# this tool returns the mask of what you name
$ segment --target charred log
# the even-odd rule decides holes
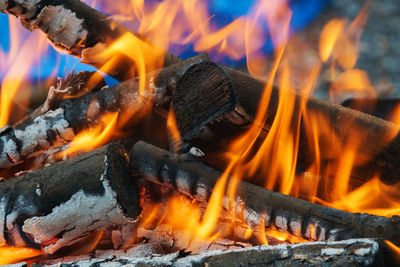
[[[45,101],[38,107],[19,122],[17,123],[22,123],[27,121],[31,121],[50,110],[53,110],[57,105],[58,107],[60,101],[67,97],[68,98],[77,97],[85,94],[91,91],[98,90],[107,85],[103,79],[94,84],[89,83],[90,79],[94,73],[89,71],[79,72],[75,73],[73,69],[72,71],[66,74],[64,78],[57,78],[57,82],[49,88]]]
[[[116,144],[111,144],[101,148],[29,173],[0,183],[1,198],[0,203],[0,232],[0,240],[3,245],[28,245],[44,247],[46,252],[52,253],[62,247],[75,243],[91,232],[113,225],[123,224],[136,219],[140,212],[139,194],[137,185],[130,178],[128,166],[122,147]]]
[[[0,11],[12,14],[19,18],[24,26],[30,30],[39,29],[44,32],[53,44],[82,59],[82,61],[99,69],[112,58],[104,55],[104,52],[117,40],[127,33],[139,47],[144,56],[151,50],[152,56],[157,53],[164,62],[159,67],[178,63],[180,59],[159,47],[156,46],[147,41],[144,37],[131,32],[111,18],[92,8],[79,0],[57,1],[47,1],[42,0],[36,1],[30,1],[0,0]],[[125,80],[132,77],[132,66],[135,65],[133,60],[121,53],[117,54],[113,54],[115,65],[106,72],[116,78],[121,80]],[[147,65],[147,71],[154,71]]]
[[[186,72],[179,81],[171,105],[174,111],[178,128],[185,143],[192,141],[197,137],[206,124],[217,118],[221,119],[221,114],[225,112],[225,118],[231,128],[238,129],[252,120],[256,116],[260,100],[266,85],[263,81],[258,80],[244,73],[209,62],[195,65]],[[291,121],[292,128],[297,129],[300,117],[303,111],[319,120],[326,122],[329,133],[319,135],[320,152],[322,165],[321,174],[325,171],[332,160],[332,150],[334,137],[344,142],[349,142],[351,137],[361,143],[356,160],[357,164],[353,169],[351,175],[354,180],[364,182],[379,173],[382,180],[387,183],[394,183],[400,181],[400,135],[397,135],[399,126],[361,112],[323,101],[312,97],[308,99],[296,92],[289,90],[290,95],[295,99],[294,110]],[[301,120],[300,131],[300,140],[299,163],[305,170],[316,157],[309,144],[305,122]],[[273,87],[270,93],[270,98],[266,116],[265,130],[266,134],[273,123],[278,107],[281,89]],[[204,95],[208,95],[211,90],[216,99],[211,103],[220,103],[218,110],[200,105],[193,105],[191,99],[201,99]],[[226,136],[215,131],[213,139],[221,139]],[[195,115],[195,123],[190,123]],[[230,112],[225,111],[230,107]],[[301,108],[305,105],[305,111]],[[234,119],[232,114],[238,119]]]
[[[381,247],[377,241],[370,239],[351,239],[351,240],[332,242],[319,242],[290,245],[266,246],[258,246],[239,249],[208,251],[202,253],[191,255],[182,251],[175,253],[161,256],[156,254],[145,257],[131,257],[112,255],[106,258],[65,262],[61,266],[96,266],[103,265],[124,266],[128,265],[151,266],[227,266],[231,267],[236,266],[338,266],[342,265],[349,266],[383,266],[382,251]],[[56,263],[51,266],[59,266]]]
[[[61,145],[72,140],[76,133],[97,123],[97,120],[104,114],[110,112],[119,112],[123,113],[130,126],[140,121],[154,105],[161,106],[166,103],[169,103],[170,95],[176,84],[176,80],[181,76],[184,71],[194,64],[207,60],[209,58],[204,54],[180,62],[179,63],[148,74],[145,83],[145,92],[139,93],[139,83],[138,79],[133,79],[120,83],[109,88],[106,87],[100,90],[88,93],[80,97],[72,98],[61,101],[50,110],[30,121],[26,121],[13,127],[8,126],[2,129],[0,133],[0,168],[5,168],[19,163],[26,158],[34,156],[42,150]]]
[[[396,98],[395,99],[383,98],[382,99],[378,98],[375,99],[371,98],[354,98],[352,99],[348,99],[342,103],[343,106],[358,110],[365,113],[372,115],[376,117],[392,121],[392,120],[397,119],[393,117],[396,109],[400,103],[400,99]]]
[[[260,228],[265,224],[266,229],[272,228],[287,232],[306,239],[323,241],[332,240],[342,240],[352,238],[381,238],[400,244],[400,221],[398,215],[390,218],[366,214],[353,213],[322,206],[275,192],[266,189],[240,180],[236,199],[230,200],[226,198],[223,202],[223,207],[247,223],[254,230],[260,232]],[[139,142],[134,145],[131,154],[130,168],[144,174],[151,181],[169,186],[200,201],[207,201],[211,194],[217,180],[221,177],[222,173],[210,168],[188,155],[175,154],[143,142]],[[266,233],[262,228],[260,233]]]

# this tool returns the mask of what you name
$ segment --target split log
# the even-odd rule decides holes
[[[321,173],[328,169],[328,165],[337,159],[339,155],[332,155],[335,137],[343,143],[352,142],[356,139],[361,145],[357,152],[356,163],[352,170],[351,176],[356,180],[363,182],[378,174],[385,183],[394,183],[400,181],[400,143],[399,126],[384,120],[348,108],[311,97],[307,99],[297,92],[289,90],[290,97],[295,98],[294,111],[290,121],[293,130],[297,129],[300,121],[300,135],[299,164],[306,170],[316,157],[312,144],[309,144],[305,122],[299,120],[302,105],[306,102],[306,113],[320,121],[325,121],[330,132],[321,131],[318,140],[321,165]],[[206,62],[194,66],[187,71],[179,81],[171,105],[175,114],[177,125],[184,142],[189,142],[194,140],[207,123],[221,117],[222,113],[231,118],[233,113],[244,122],[256,116],[260,100],[265,87],[265,82],[256,79],[244,73],[210,62]],[[273,87],[270,96],[265,127],[266,132],[270,128],[274,120],[278,107],[281,88]],[[241,124],[237,125],[229,118],[231,128],[241,128]],[[215,141],[221,139],[225,136],[213,133]],[[200,104],[193,104],[194,98]],[[229,108],[231,112],[226,112]],[[205,149],[203,145],[200,149]]]
[[[265,234],[264,229],[259,229],[264,225],[266,229],[273,228],[310,240],[326,241],[331,240],[342,240],[352,238],[380,238],[392,241],[393,243],[400,244],[400,216],[394,216],[390,218],[366,214],[353,213],[322,206],[275,192],[266,189],[243,181],[230,180],[239,183],[237,195],[234,200],[229,200],[226,196],[223,202],[224,208],[246,223],[254,230]],[[203,164],[189,155],[172,153],[141,141],[135,144],[131,152],[130,169],[141,173],[151,181],[171,187],[200,201],[208,201],[217,180],[221,177],[222,173]]]
[[[27,0],[0,0],[0,11],[12,14],[19,18],[24,26],[30,30],[39,29],[45,33],[50,41],[58,47],[82,59],[82,61],[91,65],[99,69],[112,58],[108,55],[106,56],[104,52],[118,39],[127,34],[133,39],[144,57],[159,55],[160,60],[164,59],[158,67],[171,65],[180,61],[179,58],[147,41],[145,37],[131,32],[111,18],[92,8],[79,0],[56,1],[40,0],[33,1]],[[133,60],[122,54],[112,54],[118,58],[113,67],[107,71],[108,74],[120,80],[125,80],[132,77],[132,66],[135,65]],[[151,65],[148,65],[146,69],[149,72],[154,70]],[[146,64],[152,64],[155,61],[145,60]]]
[[[96,124],[98,119],[104,114],[110,112],[119,112],[125,116],[131,116],[130,120],[128,124],[132,126],[143,118],[154,105],[162,105],[169,102],[171,92],[173,91],[177,80],[189,67],[197,63],[208,60],[207,55],[203,54],[148,74],[146,75],[146,91],[139,95],[139,83],[138,79],[133,79],[120,83],[109,88],[106,87],[100,90],[88,93],[80,97],[72,98],[61,101],[51,110],[35,118],[31,121],[26,121],[13,127],[7,126],[0,130],[0,168],[6,168],[19,163],[23,160],[36,155],[45,149],[61,145],[72,140],[75,135],[82,130]]]
[[[105,259],[95,259],[67,262],[62,263],[62,266],[98,266],[102,265],[123,266],[129,265],[140,266],[225,266],[229,267],[240,266],[338,266],[342,265],[349,266],[383,266],[382,253],[381,247],[377,241],[372,239],[351,239],[351,240],[332,242],[319,242],[298,244],[294,245],[260,246],[251,247],[240,249],[208,251],[193,255],[181,251],[176,253],[161,256],[156,254],[138,258],[111,255]],[[56,262],[54,266],[60,266]]]
[[[95,150],[9,180],[0,183],[0,244],[5,245],[30,245],[36,247],[43,247],[47,253],[53,253],[62,247],[75,243],[94,231],[113,225],[125,224],[136,219],[141,212],[138,187],[130,177],[128,166],[123,148],[119,145],[113,143]]]

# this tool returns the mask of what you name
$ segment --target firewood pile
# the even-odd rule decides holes
[[[98,74],[87,72],[71,73],[51,87],[44,103],[22,120],[0,129],[0,172],[4,179],[0,184],[0,244],[12,254],[12,249],[25,248],[28,255],[11,261],[23,266],[33,263],[52,266],[121,266],[125,265],[154,266],[270,266],[319,266],[323,265],[374,266],[394,264],[397,257],[389,247],[400,244],[400,216],[389,217],[345,211],[266,189],[262,182],[266,174],[258,170],[240,177],[229,171],[230,164],[223,155],[230,144],[255,126],[258,133],[249,154],[254,154],[268,134],[274,131],[274,119],[280,116],[279,107],[283,90],[292,101],[293,113],[287,122],[288,126],[299,131],[297,169],[304,176],[319,176],[320,180],[343,170],[331,168],[336,164],[331,152],[335,140],[345,140],[350,136],[349,129],[358,133],[357,140],[363,145],[356,156],[360,162],[349,171],[349,188],[356,188],[374,179],[377,172],[382,183],[393,185],[400,181],[400,141],[397,124],[351,109],[323,101],[255,78],[243,72],[212,62],[206,53],[183,60],[148,41],[145,36],[132,32],[115,21],[78,0],[58,1],[28,1],[0,0],[0,11],[16,16],[28,30],[41,30],[54,45],[120,81],[117,85],[107,86]],[[119,114],[117,125],[120,133],[111,138],[101,147],[68,153],[73,141],[81,132],[96,126],[108,114]],[[321,165],[317,173],[308,170],[312,160],[316,158],[307,130],[309,126],[301,117],[305,111],[316,118],[326,121],[330,130],[319,135]],[[138,60],[129,53],[113,52],[114,44],[122,39],[133,40],[148,58]],[[259,104],[269,99],[261,120]],[[146,72],[134,67],[144,62]],[[235,185],[234,194],[229,187]]]

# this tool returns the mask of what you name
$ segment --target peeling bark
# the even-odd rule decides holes
[[[116,144],[110,144],[106,146],[78,156],[0,183],[0,240],[3,245],[16,245],[16,240],[24,240],[25,245],[44,247],[46,253],[53,253],[62,247],[73,244],[92,232],[114,225],[125,224],[136,219],[141,210],[137,185],[131,180],[125,156],[122,147]]]
[[[6,168],[19,163],[23,160],[29,157],[35,156],[45,149],[61,145],[72,140],[75,135],[83,129],[88,128],[96,124],[98,119],[104,114],[110,112],[119,112],[130,119],[127,124],[130,126],[136,125],[154,106],[169,104],[169,99],[176,84],[176,80],[192,65],[209,59],[207,55],[203,54],[148,74],[147,73],[145,84],[145,92],[139,93],[139,80],[133,79],[120,83],[109,88],[107,87],[97,91],[90,92],[82,96],[61,101],[50,110],[31,121],[25,121],[12,127],[8,126],[2,129],[0,133],[0,168]]]
[[[85,62],[99,69],[113,57],[118,59],[118,63],[106,72],[119,80],[125,80],[133,77],[132,67],[135,63],[132,59],[122,53],[113,54],[112,57],[103,53],[117,40],[126,34],[137,43],[144,57],[149,57],[155,54],[159,55],[160,63],[157,67],[166,66],[180,62],[179,58],[156,46],[147,41],[143,36],[133,33],[109,17],[78,0],[59,1],[55,0],[0,0],[0,11],[12,14],[19,18],[24,26],[30,30],[39,29],[45,33],[50,41],[55,45],[80,58]],[[149,64],[146,69],[149,72],[154,70],[154,61],[147,60],[145,64]],[[148,55],[151,50],[152,54]]]

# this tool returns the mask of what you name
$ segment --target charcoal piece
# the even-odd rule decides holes
[[[125,224],[135,219],[141,212],[138,187],[135,182],[131,179],[124,150],[120,145],[113,143],[98,149],[52,165],[0,183],[0,242],[4,245],[15,245],[22,240],[24,246],[43,247],[47,253],[53,253],[62,247],[72,244],[82,239],[88,234],[112,225]]]

